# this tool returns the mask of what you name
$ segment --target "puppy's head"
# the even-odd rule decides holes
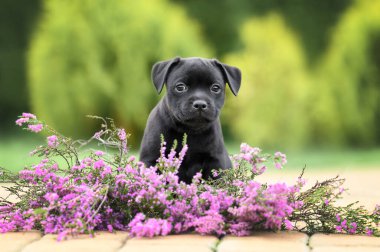
[[[238,93],[241,81],[241,74],[239,69],[222,63],[214,59],[192,58],[176,58],[156,63],[152,69],[152,80],[159,94],[166,83],[167,91],[166,97],[170,112],[177,121],[193,128],[197,128],[216,120],[224,103],[226,85],[227,83],[235,96]]]

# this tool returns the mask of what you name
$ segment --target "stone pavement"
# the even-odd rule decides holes
[[[220,240],[212,236],[202,236],[194,234],[172,235],[165,237],[159,237],[151,239],[144,238],[140,239],[128,237],[128,233],[124,232],[109,233],[105,232],[98,232],[94,238],[84,235],[57,243],[55,235],[42,235],[38,232],[32,232],[24,232],[0,234],[0,252],[31,252],[35,251],[44,252],[67,252],[101,251],[138,252],[152,251],[179,252],[195,251],[200,252],[207,251],[230,252],[234,251],[241,252],[279,251],[286,252],[308,251],[313,252],[349,252],[353,251],[368,252],[375,251],[380,252],[380,238],[354,235],[335,235],[317,234],[310,237],[304,234],[296,232],[257,232],[248,237],[239,237],[227,236]],[[350,189],[342,204],[358,201],[371,210],[380,200],[380,167],[374,167],[370,169],[355,170],[351,169],[325,170],[306,172],[304,177],[309,179],[307,184],[311,185],[317,180],[327,179],[339,174],[346,179],[345,187]],[[284,171],[271,171],[257,179],[268,183],[282,181],[292,184],[298,176],[298,172],[292,170]],[[5,193],[0,188],[0,195]]]

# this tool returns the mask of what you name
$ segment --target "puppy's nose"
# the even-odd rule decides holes
[[[207,103],[205,101],[201,100],[197,100],[193,102],[193,108],[197,110],[206,110],[207,108]]]

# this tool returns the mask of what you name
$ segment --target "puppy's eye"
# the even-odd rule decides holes
[[[183,83],[179,83],[175,86],[175,90],[180,93],[185,92],[187,91],[188,87]]]
[[[222,89],[220,85],[218,84],[213,84],[210,89],[212,89],[210,90],[214,93],[220,93]]]

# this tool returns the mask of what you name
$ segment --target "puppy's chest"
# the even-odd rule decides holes
[[[187,156],[192,155],[196,155],[201,154],[203,155],[210,154],[216,150],[217,149],[217,142],[215,138],[210,135],[196,135],[188,134],[187,137],[186,143],[188,146]],[[167,132],[170,133],[165,136],[165,139],[167,143],[168,149],[173,145],[174,141],[177,141],[178,145],[176,150],[179,151],[182,149],[182,142],[184,137],[184,133],[172,132]]]

